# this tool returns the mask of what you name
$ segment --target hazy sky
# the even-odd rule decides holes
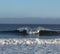
[[[9,17],[19,17],[17,18],[26,17],[45,17],[43,18],[48,17],[54,17],[52,18],[60,17],[60,0],[0,0],[0,18]]]

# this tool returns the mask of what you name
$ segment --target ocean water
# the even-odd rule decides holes
[[[0,54],[60,54],[60,35],[52,36],[46,36],[32,35],[22,35],[15,33],[0,33]],[[0,24],[0,31],[7,31],[11,30],[9,31],[15,30],[19,28],[28,28],[33,31],[37,30],[38,28],[42,28],[54,30],[60,30],[60,25],[53,25],[49,24],[51,25],[47,24]]]
[[[54,25],[42,24],[0,24],[0,31],[11,31],[9,30],[13,31],[11,30],[17,30],[19,28],[27,28],[33,31],[37,30],[39,27],[42,28],[55,30],[60,30],[60,25]],[[35,36],[36,35],[27,35],[23,36],[25,35],[21,35],[14,33],[0,33],[0,38],[39,38],[39,35]]]

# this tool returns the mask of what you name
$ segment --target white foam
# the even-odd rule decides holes
[[[60,54],[60,38],[58,39],[41,39],[35,38],[37,39],[31,38],[33,39],[30,38],[28,39],[0,39],[0,54]]]
[[[38,39],[0,39],[0,45],[14,45],[23,44],[27,45],[36,44],[34,45],[39,44],[60,44],[60,39],[56,39],[52,40],[53,39],[44,40],[40,39],[36,38]]]

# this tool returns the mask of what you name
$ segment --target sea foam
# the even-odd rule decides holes
[[[31,38],[33,39],[27,38],[29,39],[0,39],[0,45],[22,45],[20,44],[27,45],[31,45],[44,44],[60,44],[60,39],[53,39],[55,40],[52,39],[48,39],[47,40],[45,39],[46,40],[42,39],[35,38],[37,39]]]

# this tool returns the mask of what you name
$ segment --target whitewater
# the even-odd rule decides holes
[[[32,38],[26,38],[28,39],[25,38],[23,39],[0,39],[0,54],[60,54],[60,38],[54,39],[46,39]]]

